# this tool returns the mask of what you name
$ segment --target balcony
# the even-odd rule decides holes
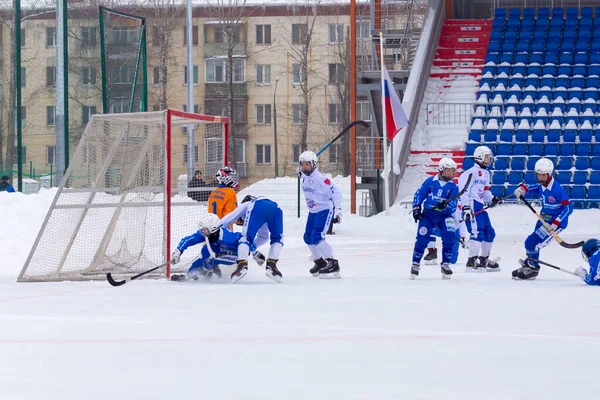
[[[228,83],[205,83],[205,97],[228,97]],[[247,83],[233,83],[233,89],[234,97],[239,97],[248,98]]]
[[[227,43],[220,43],[210,42],[204,44],[204,55],[206,58],[228,56],[227,51],[228,47]],[[235,43],[233,49],[233,56],[242,56],[246,55],[246,43]]]

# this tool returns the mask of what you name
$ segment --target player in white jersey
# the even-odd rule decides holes
[[[311,258],[314,262],[314,266],[310,270],[311,275],[323,278],[339,278],[339,262],[334,257],[332,248],[326,240],[325,234],[333,217],[341,221],[342,207],[342,197],[341,193],[329,178],[320,173],[317,168],[317,155],[311,151],[304,151],[299,158],[301,177],[301,185],[309,211],[304,236],[304,240],[311,252]]]
[[[490,174],[487,168],[492,163],[492,151],[486,146],[478,146],[474,152],[475,165],[459,176],[459,191],[464,188],[470,176],[472,175],[470,184],[461,197],[463,217],[470,229],[471,236],[469,244],[469,258],[467,262],[467,271],[500,271],[499,264],[489,259],[495,235],[488,213],[484,210],[485,202],[491,202],[493,206],[502,203],[502,198],[493,195],[489,190]]]

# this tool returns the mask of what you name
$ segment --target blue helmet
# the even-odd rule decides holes
[[[600,241],[597,239],[592,238],[585,241],[585,242],[582,247],[582,255],[583,259],[587,262],[589,262],[589,259],[594,252],[599,249],[600,249]]]

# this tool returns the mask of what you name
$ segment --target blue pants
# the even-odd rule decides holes
[[[535,259],[539,259],[539,250],[545,247],[552,241],[553,237],[543,226],[542,222],[538,220],[536,224],[534,232],[527,237],[525,241],[525,246],[527,257]],[[561,222],[555,232],[558,233],[565,229],[568,224],[568,220]],[[530,264],[535,266],[538,264],[530,261]]]
[[[308,245],[316,245],[325,239],[325,235],[328,228],[333,217],[333,208],[328,210],[324,210],[316,213],[309,213],[306,224],[305,231],[303,238],[305,243]]]
[[[487,211],[484,211],[474,216],[474,220],[466,221],[466,225],[468,230],[471,235],[471,240],[482,242],[487,242],[492,243],[495,237],[495,231],[492,226]],[[484,208],[484,205],[478,202],[474,202],[473,213],[480,211]]]
[[[430,240],[434,228],[438,228],[440,232],[442,240],[442,263],[450,263],[452,256],[453,250],[456,240],[455,236],[456,222],[453,217],[441,213],[436,211],[432,211],[427,213],[423,219],[419,221],[416,239],[413,254],[413,263],[420,263],[424,252]]]
[[[460,232],[457,228],[455,231],[455,239],[456,239],[453,247],[452,248],[452,255],[450,259],[450,264],[454,264],[457,262],[459,250],[461,235],[460,237]],[[433,230],[432,234],[429,241],[435,240],[435,236],[440,237],[442,236],[441,231],[436,226]]]
[[[231,265],[236,263],[237,257],[237,251],[233,251],[226,253],[215,253],[215,258],[212,258],[208,249],[205,245],[201,251],[201,256],[193,262],[191,266],[188,270],[188,274],[194,271],[202,268],[207,270],[211,270],[220,264],[227,265]],[[216,251],[215,250],[214,246],[212,251]]]
[[[261,199],[253,203],[252,207],[246,215],[242,232],[242,236],[239,242],[246,242],[251,247],[259,231],[265,224],[269,232],[270,238],[270,244],[279,243],[283,244],[283,217],[282,210],[278,207],[277,203],[267,199]]]

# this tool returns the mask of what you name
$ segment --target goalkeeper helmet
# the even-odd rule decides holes
[[[219,184],[232,188],[236,187],[238,184],[238,175],[235,169],[228,166],[221,168],[216,175],[216,179]]]
[[[206,229],[209,235],[219,231],[222,225],[221,221],[216,214],[209,213],[209,214],[204,215],[200,218],[199,225],[200,230]]]
[[[309,175],[315,170],[318,161],[317,157],[315,153],[311,151],[305,151],[300,155],[299,159],[299,163],[301,172],[308,176]],[[303,167],[303,163],[310,163],[311,166],[310,169],[306,169]]]
[[[582,255],[583,259],[587,262],[589,262],[589,259],[592,255],[594,253],[600,248],[600,241],[596,239],[591,238],[586,241],[583,245],[582,250]]]

